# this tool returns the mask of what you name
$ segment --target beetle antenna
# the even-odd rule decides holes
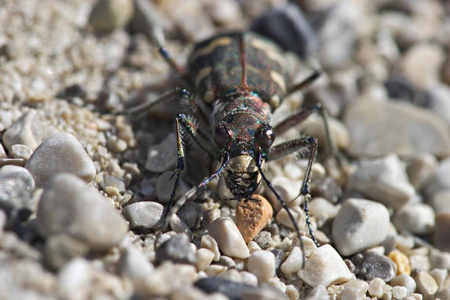
[[[290,219],[294,226],[297,235],[299,240],[300,240],[300,245],[302,252],[302,268],[304,267],[305,263],[305,249],[303,241],[301,237],[300,230],[296,221],[289,208],[286,204],[286,203],[281,197],[275,190],[270,182],[265,175],[262,170],[261,163],[263,158],[262,157],[261,153],[260,152],[259,157],[257,164],[257,167],[263,179],[266,183],[269,188],[276,197],[278,201],[287,212]]]

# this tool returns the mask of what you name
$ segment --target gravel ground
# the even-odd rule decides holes
[[[330,127],[341,154],[342,169],[325,152],[322,121],[314,116],[277,137],[277,142],[299,137],[299,132],[319,138],[319,154],[312,170],[310,213],[319,249],[308,236],[301,198],[287,204],[304,235],[302,249],[286,211],[280,208],[275,196],[265,185],[258,188],[255,202],[219,201],[231,197],[223,181],[213,181],[171,218],[168,228],[155,247],[155,232],[172,190],[176,151],[173,115],[187,111],[177,98],[132,116],[114,114],[155,98],[184,83],[158,54],[154,43],[147,38],[149,19],[165,30],[167,48],[182,67],[195,43],[220,31],[243,30],[272,7],[286,5],[286,0],[196,0],[134,1],[145,6],[135,6],[128,0],[93,1],[65,0],[3,0],[0,10],[0,299],[261,299],[450,299],[450,86],[450,8],[446,1],[411,0],[399,1],[343,0],[299,1],[309,27],[302,24],[308,43],[298,51],[304,60],[294,53],[285,53],[296,83],[312,73],[308,65],[320,65],[325,73],[306,91],[288,96],[274,114],[274,123],[306,104],[321,102],[330,113]],[[265,173],[283,199],[295,199],[305,172],[306,160],[288,158],[266,164]],[[177,191],[179,198],[212,170],[203,155],[188,145],[188,171]]]

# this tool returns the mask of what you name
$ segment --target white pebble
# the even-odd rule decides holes
[[[380,298],[383,296],[384,286],[386,284],[382,279],[378,278],[375,278],[370,281],[368,291],[369,295],[375,297]]]
[[[333,247],[327,244],[316,249],[312,253],[307,260],[304,267],[298,272],[298,276],[310,286],[315,287],[322,285],[327,287],[332,284],[336,284],[346,282],[354,278],[354,275],[349,270],[343,259],[341,257]]]
[[[195,265],[198,271],[202,271],[206,269],[211,263],[214,258],[215,254],[212,251],[205,248],[199,248],[195,253],[196,262]]]
[[[294,247],[291,251],[289,255],[280,268],[283,273],[288,274],[292,274],[299,271],[301,268],[303,261],[303,257],[302,252],[299,247]]]
[[[254,251],[250,256],[248,260],[248,271],[254,274],[258,279],[258,283],[266,282],[274,276],[275,268],[275,257],[273,253],[269,251],[263,250]]]
[[[384,241],[389,231],[390,222],[389,221],[390,217],[387,208],[383,205],[379,203],[362,199],[349,199],[345,201],[333,222],[332,231],[333,239],[338,250],[342,255],[347,256],[372,247],[377,245]]]
[[[217,219],[208,225],[208,230],[210,235],[216,240],[218,245],[220,249],[225,255],[233,257],[245,259],[250,255],[248,248],[243,238],[234,222],[230,218],[226,217],[222,217]]]
[[[404,206],[396,212],[393,218],[393,222],[396,227],[398,231],[406,230],[412,233],[422,235],[431,233],[434,227],[435,223],[435,215],[434,211],[430,206],[425,204],[418,203],[416,204],[408,204]]]

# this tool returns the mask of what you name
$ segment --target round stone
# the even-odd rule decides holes
[[[45,182],[60,173],[69,173],[77,176],[88,183],[93,180],[96,174],[96,169],[92,161],[78,140],[71,134],[64,132],[60,132],[52,135],[42,142],[39,146],[33,153],[24,167],[29,170],[35,180],[37,188],[43,186]]]
[[[62,173],[57,175],[44,186],[44,190],[39,203],[36,219],[36,225],[39,232],[42,236],[47,237],[58,234],[67,234],[76,239],[86,244],[90,249],[97,250],[106,250],[116,245],[125,237],[128,227],[124,219],[108,202],[104,197],[95,190],[86,186],[86,183],[77,177],[71,174]]]
[[[257,250],[251,254],[248,260],[248,271],[254,274],[258,279],[259,284],[260,283],[266,282],[275,275],[275,258],[274,254],[269,251],[261,250]]]
[[[367,249],[377,245],[385,240],[389,231],[390,218],[389,213],[385,206],[379,203],[367,200],[353,198],[345,201],[333,222],[332,229],[332,233],[333,239],[338,250],[343,256],[348,256]]]
[[[164,208],[160,203],[148,201],[143,202],[139,202],[130,204],[123,208],[122,213],[126,219],[130,222],[130,228],[139,232],[149,232],[149,231],[157,228],[160,223],[162,216]]]
[[[196,259],[195,254],[192,248],[191,249],[190,241],[187,235],[183,234],[178,234],[173,237],[159,246],[156,250],[156,263],[159,264],[166,260],[169,260],[175,263],[188,264],[196,264]]]
[[[433,231],[435,222],[435,212],[430,206],[425,204],[418,203],[416,204],[409,204],[405,205],[396,212],[393,218],[393,222],[396,227],[396,229],[400,231],[405,230],[415,234],[423,235],[431,233]]]

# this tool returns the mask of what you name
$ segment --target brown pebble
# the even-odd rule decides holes
[[[409,259],[405,254],[397,250],[394,250],[389,253],[388,257],[394,261],[396,263],[397,267],[397,275],[405,274],[410,276],[411,272],[411,267]]]
[[[273,209],[269,202],[263,197],[259,195],[254,195],[251,197],[257,201],[247,201],[241,200],[236,210],[236,220],[237,226],[243,237],[246,243],[252,240],[260,233],[262,229],[266,227],[271,219],[273,214]]]

